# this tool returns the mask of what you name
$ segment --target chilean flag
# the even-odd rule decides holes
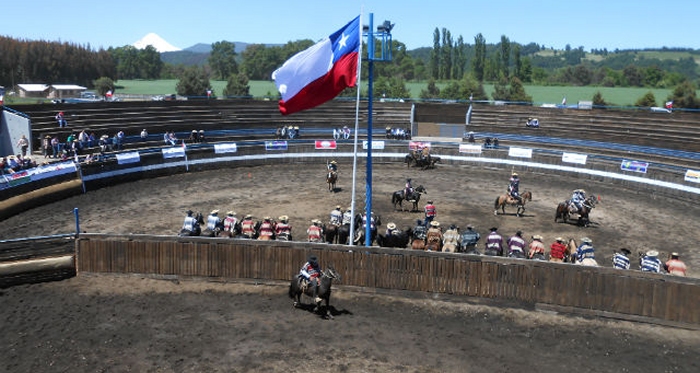
[[[279,108],[282,115],[286,115],[312,108],[332,99],[348,87],[355,87],[357,80],[357,72],[360,41],[360,17],[358,16],[342,28],[309,48],[294,55],[271,75],[280,93],[282,98],[279,102]]]
[[[665,103],[665,107],[668,109],[672,109],[673,107],[673,101],[669,101]]]

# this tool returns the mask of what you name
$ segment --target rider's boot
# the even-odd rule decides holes
[[[315,302],[318,303],[322,302],[322,300],[318,295],[318,283],[316,280],[315,283],[313,286],[313,293]]]

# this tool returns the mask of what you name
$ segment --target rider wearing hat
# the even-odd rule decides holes
[[[334,210],[333,209],[330,213],[330,218],[329,223],[333,225],[339,226],[342,224],[343,218],[343,213],[341,210],[341,206],[337,205]]]
[[[198,225],[197,219],[193,216],[193,211],[189,209],[186,213],[186,217],[185,217],[182,229],[187,231],[190,232],[195,232],[195,230]]]
[[[480,238],[480,234],[474,230],[474,227],[470,224],[468,224],[465,231],[461,235],[461,249],[460,247],[461,252],[479,254],[476,248],[477,247],[477,243]]]
[[[322,273],[317,257],[314,255],[310,255],[306,263],[302,267],[300,271],[300,276],[307,281],[308,286],[312,286],[313,295],[315,302],[318,303],[322,301],[318,296],[319,279]]]
[[[212,210],[210,214],[207,218],[207,229],[213,232],[222,227],[222,221],[220,217],[218,216],[219,210],[215,209],[216,210]]]
[[[630,267],[630,263],[629,254],[632,252],[626,248],[622,248],[619,252],[614,254],[613,259],[612,257],[613,268],[620,269],[628,270]]]
[[[238,220],[236,217],[236,213],[233,211],[228,211],[226,216],[223,221],[224,231],[234,233],[236,229],[238,224]]]
[[[244,237],[251,239],[255,237],[256,233],[256,222],[252,219],[252,215],[247,213],[241,223],[241,232]]]
[[[337,172],[338,170],[337,162],[334,160],[332,160],[327,166],[329,172]]]
[[[595,249],[592,244],[592,240],[588,237],[584,237],[581,239],[582,243],[578,246],[576,250],[576,259],[579,264],[585,259],[595,259]]]
[[[586,199],[585,190],[581,189],[577,189],[572,192],[571,203],[576,207],[577,211],[581,211],[583,204]]]
[[[486,239],[485,255],[496,256],[502,256],[503,250],[503,238],[497,231],[498,227],[492,227],[489,234]]]
[[[517,200],[522,204],[522,200],[519,194],[519,181],[520,183],[519,175],[515,172],[513,172],[509,182],[508,192],[510,196]]]
[[[440,227],[440,223],[436,221],[430,221],[430,228],[428,228],[426,235],[426,250],[430,246],[435,247],[435,251],[440,251],[443,239],[443,235],[442,231]]]
[[[509,250],[508,256],[510,257],[525,258],[525,248],[527,245],[525,241],[522,236],[522,231],[518,230],[515,235],[511,236],[508,240],[507,243]]]
[[[258,240],[267,240],[274,239],[274,226],[272,221],[269,216],[264,216],[263,220],[258,229]]]
[[[411,184],[412,179],[408,178],[407,177],[406,181],[404,193],[407,201],[408,200],[409,200],[413,193],[413,188]]]
[[[342,216],[342,224],[345,225],[350,225],[352,221],[353,218],[352,213],[352,208],[350,207],[348,207]]]
[[[646,251],[646,255],[641,258],[640,265],[641,271],[646,272],[661,273],[663,266],[659,258],[658,259],[659,252],[655,250]]]
[[[687,269],[686,265],[679,259],[679,254],[676,252],[671,252],[671,259],[665,263],[664,267],[668,273],[672,275],[681,276],[685,277]]]
[[[292,228],[288,221],[289,217],[287,215],[283,215],[279,217],[279,221],[275,225],[275,233],[278,240],[286,240],[291,241],[292,237],[291,232]]]
[[[399,233],[399,232],[395,223],[391,222],[387,224],[386,232],[386,236],[394,235]]]
[[[556,262],[563,262],[565,257],[567,248],[562,237],[557,237],[554,242],[550,245],[550,257],[549,261]]]
[[[540,235],[532,235],[532,241],[529,245],[528,258],[533,259],[537,258],[538,259],[544,260],[545,248],[543,242],[542,243],[543,237]]]
[[[444,232],[443,236],[443,240],[442,251],[445,252],[454,252],[459,251],[459,237],[460,237],[458,228],[455,224],[451,224],[449,228]]]
[[[414,239],[417,239],[426,240],[427,228],[424,224],[423,226],[423,222],[421,219],[417,219],[416,222],[416,227],[413,228],[413,235]]]
[[[322,240],[322,229],[320,225],[320,221],[317,219],[312,219],[311,222],[312,223],[307,230],[308,240],[310,242],[321,242]]]

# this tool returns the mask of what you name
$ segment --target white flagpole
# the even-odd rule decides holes
[[[354,241],[355,221],[355,212],[356,200],[355,196],[356,192],[356,181],[357,159],[358,144],[359,114],[361,79],[362,44],[363,22],[363,6],[360,14],[359,37],[360,44],[359,42],[358,64],[356,84],[357,93],[356,98],[355,129],[354,134],[353,157],[352,183],[351,202],[351,212],[352,218],[350,223],[349,244],[352,245]]]

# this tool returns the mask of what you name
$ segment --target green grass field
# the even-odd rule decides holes
[[[672,91],[671,89],[625,88],[594,87],[536,86],[525,85],[526,92],[531,96],[536,105],[546,103],[559,104],[565,96],[568,104],[574,104],[580,101],[590,101],[595,93],[600,91],[605,101],[612,105],[619,106],[630,106],[649,91],[653,93],[659,106],[663,105]],[[121,94],[148,95],[162,95],[174,93],[177,80],[157,80],[153,81],[139,80],[121,80],[116,83],[117,87],[116,93]],[[276,97],[276,88],[273,81],[250,81],[250,93],[255,97]],[[406,84],[414,99],[418,98],[421,90],[426,88],[427,83],[410,82]],[[211,81],[215,94],[221,96],[226,85],[226,81]],[[490,96],[493,91],[493,85],[485,85],[486,92]],[[367,84],[364,80],[361,84]]]

